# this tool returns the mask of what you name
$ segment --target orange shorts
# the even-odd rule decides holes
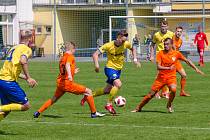
[[[69,83],[61,84],[57,84],[57,88],[55,94],[56,98],[57,97],[61,96],[66,92],[72,93],[77,95],[82,94],[84,94],[86,91],[86,87],[82,85],[72,82],[67,82]]]
[[[176,77],[164,78],[157,77],[152,86],[151,85],[151,90],[156,91],[160,91],[158,90],[163,89],[161,88],[165,86],[165,85],[169,87],[171,86],[169,85],[177,85]]]
[[[183,67],[180,61],[177,61],[176,66],[176,71],[179,71],[183,69]]]

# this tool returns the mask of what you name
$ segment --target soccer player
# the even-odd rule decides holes
[[[94,97],[106,94],[109,94],[108,101],[107,99],[107,103],[104,108],[112,114],[116,114],[116,112],[114,108],[113,107],[112,102],[114,97],[117,93],[120,88],[121,88],[122,84],[121,79],[120,81],[121,70],[123,67],[123,65],[125,57],[124,55],[126,50],[127,49],[131,50],[134,60],[134,62],[138,68],[139,67],[141,66],[139,62],[137,60],[136,54],[136,50],[134,47],[133,49],[131,45],[127,40],[128,34],[125,30],[121,30],[123,31],[118,32],[116,40],[109,42],[100,47],[93,55],[93,59],[95,67],[95,71],[98,72],[99,72],[99,65],[98,58],[102,53],[106,52],[107,54],[107,63],[104,69],[105,74],[107,77],[107,86],[104,88],[99,89],[92,93]],[[84,105],[87,96],[83,96],[85,97],[81,100],[81,105]]]
[[[78,84],[74,82],[74,75],[79,72],[79,68],[76,67],[74,54],[76,50],[76,45],[72,42],[69,42],[65,43],[65,50],[64,54],[61,58],[59,64],[59,68],[60,72],[57,78],[57,87],[54,96],[50,99],[47,100],[39,109],[39,110],[34,113],[34,118],[38,118],[40,115],[42,113],[49,107],[53,105],[59,98],[63,96],[65,92],[67,92],[72,93],[77,95],[82,94],[87,96],[87,101],[89,105],[89,107],[91,111],[91,118],[101,117],[105,115],[98,112],[96,110],[93,97],[92,95],[92,91],[88,88],[82,85]]]
[[[205,46],[204,42],[204,40],[206,44],[208,47],[208,41],[205,33],[202,32],[202,29],[200,25],[198,28],[198,31],[200,32],[197,33],[194,40],[194,44],[198,45],[197,46],[197,50],[199,54],[200,58],[199,62],[199,66],[204,66],[204,59],[203,58]]]
[[[156,55],[159,51],[164,50],[164,45],[163,41],[167,38],[171,38],[171,40],[174,35],[174,33],[168,30],[168,22],[166,20],[162,20],[161,22],[160,31],[156,32],[153,37],[151,47],[150,45],[151,51],[150,61],[154,62],[154,51],[156,51]],[[169,90],[167,86],[165,86],[164,88],[163,86],[162,92],[161,94],[157,93],[156,96],[157,98],[161,98],[160,95],[165,97],[168,98],[168,96]]]
[[[21,33],[21,37],[20,44],[15,46],[10,49],[8,53],[5,61],[0,71],[0,96],[1,100],[0,113],[0,120],[4,118],[12,111],[25,111],[29,109],[30,105],[27,97],[25,93],[22,88],[21,88],[17,82],[19,77],[25,80],[26,80],[30,87],[33,87],[37,85],[37,82],[30,76],[28,68],[28,59],[31,57],[32,53],[31,49],[28,46],[29,41],[33,34],[29,31],[25,31]],[[23,71],[23,74],[20,72]]]
[[[190,96],[190,94],[186,93],[184,89],[186,84],[186,76],[187,76],[185,71],[180,61],[178,61],[176,65],[176,69],[179,74],[181,75],[181,79],[180,83],[181,87],[180,96]],[[182,41],[181,37],[183,30],[184,29],[180,26],[178,27],[176,27],[176,31],[174,36],[173,37],[174,48],[176,51],[180,51],[179,50],[182,45]]]
[[[202,75],[204,75],[204,73],[197,68],[191,61],[187,59],[178,51],[173,50],[173,40],[170,38],[166,38],[164,41],[164,50],[163,50],[158,53],[156,58],[157,68],[159,71],[157,77],[152,86],[150,91],[144,98],[136,108],[136,109],[131,112],[140,112],[145,105],[146,104],[150,101],[161,88],[166,85],[169,87],[170,91],[169,99],[167,105],[168,112],[171,113],[174,111],[172,105],[172,103],[175,97],[176,89],[176,64],[178,60],[180,60],[184,61],[190,66],[198,73]]]

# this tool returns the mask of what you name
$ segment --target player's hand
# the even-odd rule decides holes
[[[73,81],[73,79],[70,75],[68,78],[69,81]]]
[[[76,68],[74,74],[75,72],[75,74],[79,72],[81,70],[78,68]]]
[[[138,69],[139,68],[141,67],[141,63],[137,61],[134,61],[134,63]]]
[[[99,67],[95,67],[95,72],[98,73],[99,73]]]
[[[196,68],[196,72],[204,76],[206,75],[201,71],[202,70],[197,69]]]
[[[169,70],[173,70],[176,69],[175,65],[173,65],[169,67]]]
[[[28,78],[27,81],[29,85],[29,86],[33,88],[33,87],[38,85],[38,83],[36,82],[37,81],[31,78]]]
[[[152,62],[154,62],[154,57],[152,56],[151,55],[149,60]]]

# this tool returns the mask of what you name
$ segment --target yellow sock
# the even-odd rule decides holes
[[[23,105],[19,104],[11,103],[13,104],[4,105],[0,106],[0,111],[6,112],[13,111],[21,111],[21,106]]]
[[[118,88],[114,86],[111,90],[109,94],[109,96],[108,101],[111,102],[112,102],[112,101],[114,97],[117,93],[119,89]]]
[[[104,92],[104,88],[99,88],[101,89],[97,89],[97,90],[92,92],[94,98],[95,97],[100,96],[106,94]]]

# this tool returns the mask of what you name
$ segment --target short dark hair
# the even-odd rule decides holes
[[[164,20],[161,21],[161,26],[163,24],[164,25],[168,25],[168,21],[164,19]]]
[[[173,44],[173,39],[170,38],[166,38],[164,41],[164,42],[169,41],[170,41],[171,44]]]
[[[123,36],[128,37],[128,34],[126,30],[122,30],[118,32],[117,35],[118,36]]]
[[[175,28],[177,29],[175,30],[179,29],[183,30],[183,27],[181,26],[179,26]]]

